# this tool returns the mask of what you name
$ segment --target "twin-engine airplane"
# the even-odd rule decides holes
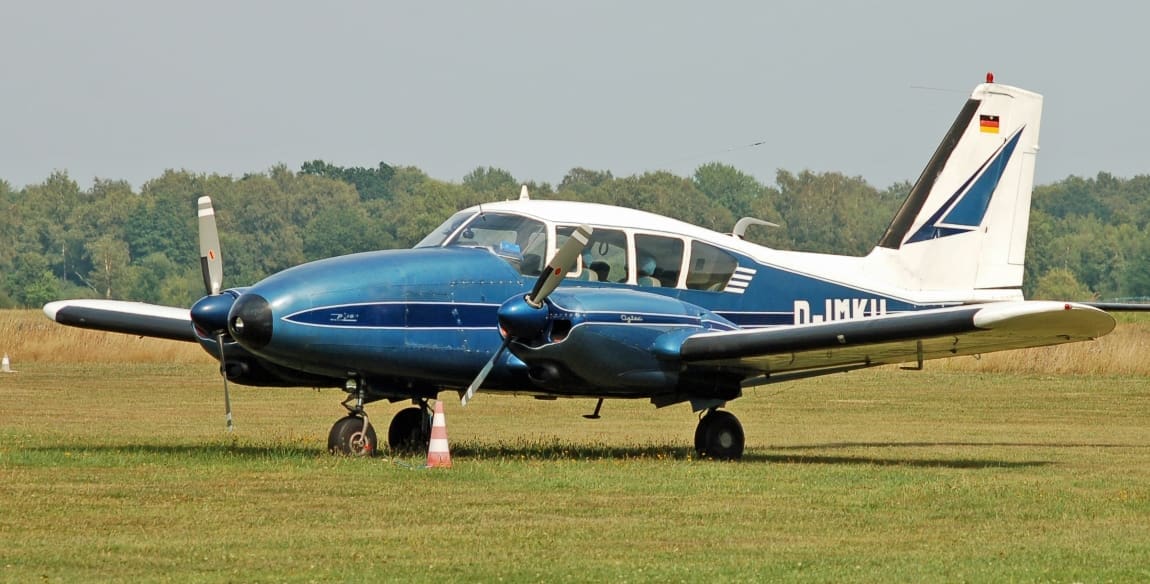
[[[328,439],[332,452],[362,454],[376,451],[377,439],[363,406],[371,401],[413,401],[392,419],[387,437],[391,448],[426,446],[430,430],[429,402],[445,390],[459,390],[465,405],[478,389],[537,396],[598,398],[594,418],[607,398],[649,399],[657,408],[685,402],[702,414],[694,436],[699,455],[734,460],[744,453],[744,432],[735,415],[720,409],[753,386],[887,364],[922,364],[925,360],[1094,339],[1113,330],[1115,319],[1097,306],[1068,302],[1025,301],[1020,290],[1042,103],[1040,94],[989,82],[976,87],[876,247],[864,258],[775,250],[742,240],[742,232],[754,219],[740,221],[733,234],[719,233],[650,213],[598,204],[520,199],[463,209],[448,219],[412,249],[367,252],[316,261],[279,272],[250,287],[221,290],[222,266],[211,200],[199,198],[201,254],[207,295],[189,309],[104,300],[55,301],[44,307],[48,317],[67,325],[196,342],[220,361],[226,381],[255,386],[341,387],[349,415],[335,422]]]

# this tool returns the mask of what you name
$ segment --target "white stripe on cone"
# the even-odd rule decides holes
[[[450,468],[451,464],[443,403],[437,400],[435,407],[428,452],[427,467],[432,468]]]

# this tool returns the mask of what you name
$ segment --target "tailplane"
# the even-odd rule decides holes
[[[1043,96],[1022,89],[993,83],[988,74],[988,82],[976,87],[868,260],[880,263],[903,287],[914,290],[967,290],[1017,288],[1021,285]]]

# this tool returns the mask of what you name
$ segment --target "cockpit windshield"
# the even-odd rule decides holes
[[[497,213],[482,213],[476,216],[447,240],[445,246],[463,246],[486,247],[513,265],[524,275],[533,276],[541,273],[547,252],[547,237],[545,225],[540,221],[517,215]]]
[[[469,218],[473,216],[476,212],[472,210],[467,210],[458,212],[450,217],[414,246],[415,248],[428,247],[437,247],[443,245],[444,241],[449,237]]]

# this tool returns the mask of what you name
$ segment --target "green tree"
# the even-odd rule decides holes
[[[580,198],[587,201],[635,208],[663,215],[721,231],[730,231],[735,221],[728,209],[707,197],[696,188],[693,181],[665,171],[658,171],[636,176],[610,180],[582,192]]]
[[[302,237],[302,226],[293,223],[290,196],[281,189],[277,181],[266,175],[249,175],[241,180],[231,183],[216,208],[217,224],[220,230],[221,252],[229,285],[246,285],[254,283],[272,274],[305,261]]]
[[[610,171],[596,171],[577,167],[572,169],[565,175],[558,188],[559,194],[579,196],[591,190],[605,185],[614,179]]]
[[[345,182],[354,186],[361,200],[365,201],[378,200],[390,200],[395,196],[390,183],[396,173],[396,169],[381,161],[376,168],[350,167],[341,167],[319,160],[315,160],[302,164],[300,173],[306,175],[314,175]]]
[[[375,233],[376,227],[362,207],[335,206],[325,209],[315,216],[308,224],[303,234],[303,250],[307,259],[312,260],[381,248],[390,246],[380,245],[380,235]]]
[[[27,187],[19,199],[19,212],[22,218],[18,237],[21,253],[35,253],[48,262],[51,272],[63,281],[77,273],[86,273],[90,266],[86,265],[83,234],[72,227],[72,212],[81,202],[81,192],[77,184],[62,172],[55,172],[40,184]]]
[[[699,166],[692,177],[697,189],[712,200],[725,207],[737,218],[751,216],[758,200],[768,192],[756,179],[728,165],[716,162]]]
[[[109,299],[123,297],[124,293],[132,289],[135,272],[131,265],[131,260],[127,244],[111,234],[102,236],[87,244],[86,250],[93,267],[84,280],[99,296]]]
[[[779,189],[778,210],[784,221],[786,232],[794,249],[826,253],[862,255],[868,252],[877,243],[901,200],[885,196],[858,177],[849,177],[835,172],[819,173],[804,171],[796,175],[780,169],[775,177]]]
[[[136,271],[136,277],[129,295],[131,299],[144,302],[162,304],[185,305],[189,299],[184,297],[172,298],[166,298],[163,290],[165,280],[175,275],[181,274],[184,270],[161,252],[154,252],[137,261],[135,265]]]
[[[1062,218],[1070,215],[1093,216],[1109,222],[1110,214],[1109,210],[1097,195],[1094,181],[1074,176],[1070,176],[1059,183],[1035,188],[1033,195],[1035,205],[1052,216]]]
[[[1045,274],[1040,278],[1035,291],[1035,299],[1086,301],[1094,299],[1094,295],[1089,288],[1079,281],[1071,270],[1064,268],[1055,268]]]
[[[7,181],[0,180],[0,274],[11,273],[16,255],[20,252],[19,239],[21,231],[22,215],[20,206],[18,202],[18,193],[12,191]],[[9,302],[15,302],[6,296],[0,299],[0,303]]]
[[[1046,213],[1040,209],[1035,209],[1030,212],[1029,227],[1024,268],[1023,291],[1027,298],[1033,297],[1040,277],[1058,265],[1056,261],[1056,235],[1055,220]]]
[[[411,247],[452,214],[461,209],[484,202],[486,198],[458,185],[428,179],[416,185],[410,193],[404,193],[396,197],[394,215],[402,219],[394,224],[396,244],[401,247]]]
[[[1137,297],[1150,297],[1150,235],[1142,230],[1140,239],[1134,239],[1135,245],[1127,264],[1127,268],[1122,275],[1124,296]]]
[[[474,193],[497,199],[510,199],[518,196],[520,189],[520,185],[508,171],[491,167],[478,167],[463,177],[463,186],[469,189]]]
[[[22,307],[38,306],[57,299],[60,287],[59,281],[52,272],[49,261],[41,254],[34,252],[27,252],[17,257],[13,268],[7,279],[7,295]]]

